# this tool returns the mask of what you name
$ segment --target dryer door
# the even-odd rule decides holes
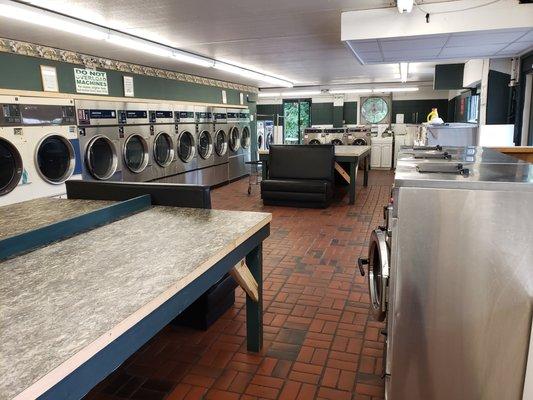
[[[141,136],[137,134],[131,134],[126,140],[123,151],[124,162],[126,166],[131,172],[138,173],[142,172],[146,167],[148,163],[148,145],[145,139]]]
[[[354,140],[352,144],[354,145],[361,146],[365,146],[367,145],[367,141],[365,139],[361,138],[358,138]]]
[[[39,174],[44,180],[52,184],[61,184],[71,177],[75,167],[75,156],[74,149],[70,141],[64,136],[54,134],[50,134],[42,139],[38,144],[35,155],[35,163]]]
[[[368,259],[359,259],[359,265],[361,269],[363,265],[368,265],[368,280],[370,296],[370,302],[371,312],[378,321],[383,321],[386,317],[388,296],[389,276],[389,257],[390,253],[389,246],[386,240],[386,232],[382,229],[377,229],[372,232],[370,239],[369,254]]]
[[[196,150],[195,147],[195,142],[194,137],[191,132],[187,131],[183,131],[180,135],[178,141],[178,155],[180,159],[184,162],[190,162],[194,158]]]
[[[14,145],[7,140],[0,137],[0,196],[5,195],[13,190],[18,184],[21,178],[23,171],[22,157]]]
[[[229,138],[229,146],[232,151],[237,151],[240,147],[241,136],[238,128],[236,127],[232,127],[230,131]]]
[[[153,156],[157,164],[162,167],[166,167],[171,163],[174,158],[174,145],[172,139],[168,134],[164,132],[159,132],[156,136],[154,140]]]
[[[217,155],[221,157],[225,155],[227,151],[227,145],[228,147],[226,134],[224,130],[220,130],[216,132],[215,143],[215,151]]]
[[[202,159],[206,159],[210,157],[212,155],[213,149],[213,143],[211,135],[208,131],[204,130],[205,131],[200,132],[198,139],[198,153]]]
[[[99,180],[106,180],[112,177],[117,169],[118,162],[116,149],[112,141],[108,138],[101,135],[97,135],[88,144],[86,152],[86,160],[88,169],[93,177]]]
[[[244,127],[242,131],[241,144],[242,148],[245,149],[249,148],[251,143],[251,137],[250,132],[248,127]]]

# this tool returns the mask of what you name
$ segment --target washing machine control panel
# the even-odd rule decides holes
[[[96,109],[78,109],[77,111],[78,125],[116,125],[117,121],[117,114],[116,110]]]
[[[195,121],[195,116],[193,111],[176,111],[176,122],[185,123],[194,123]]]
[[[226,122],[227,118],[227,114],[225,113],[214,113],[214,118],[215,122],[219,122],[218,123],[222,122]]]
[[[171,111],[156,110],[152,111],[149,111],[149,122],[152,123],[173,123],[175,122],[173,112]]]
[[[127,124],[144,123],[148,123],[148,112],[144,110],[119,110],[118,113],[119,120],[119,124]]]
[[[21,118],[20,109],[18,104],[2,104],[1,109],[2,111],[0,117],[0,126],[19,125],[21,124]]]

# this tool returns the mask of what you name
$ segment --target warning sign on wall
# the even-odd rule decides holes
[[[106,72],[99,71],[87,69],[74,68],[75,81],[76,85],[76,92],[79,93],[93,94],[104,95],[108,95],[108,87],[107,76]]]

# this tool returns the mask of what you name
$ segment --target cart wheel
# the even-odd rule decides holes
[[[251,186],[249,186],[247,191],[248,195],[251,195]]]

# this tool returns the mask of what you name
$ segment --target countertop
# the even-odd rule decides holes
[[[272,220],[270,214],[262,213],[161,207],[155,207],[145,211],[29,253],[0,263],[0,377],[0,399],[10,399],[24,391],[24,395],[32,398],[66,376],[145,316],[165,302]]]
[[[19,203],[0,207],[0,219],[2,226],[0,233],[0,240],[5,239],[33,230],[88,213],[114,203],[110,201],[80,200],[76,200],[53,198],[40,198]]]
[[[335,145],[335,156],[350,157],[360,157],[370,152],[371,148],[370,146],[365,146],[343,145]],[[265,155],[269,154],[269,150],[259,150],[259,155]]]

